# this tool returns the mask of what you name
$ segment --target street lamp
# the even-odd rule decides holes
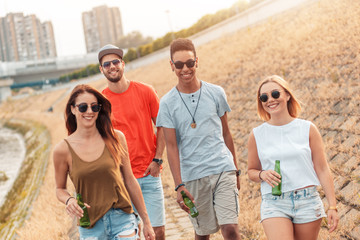
[[[167,13],[168,21],[171,33],[172,33],[172,40],[176,39],[175,38],[175,37],[172,26],[170,15],[170,10],[166,10],[165,12]]]

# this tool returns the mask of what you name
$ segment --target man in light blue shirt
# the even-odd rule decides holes
[[[172,42],[170,49],[171,59],[170,64],[172,69],[178,77],[178,84],[161,99],[156,123],[157,127],[163,127],[167,149],[168,160],[175,183],[177,194],[177,201],[182,209],[189,212],[189,208],[184,205],[180,192],[183,191],[194,201],[200,215],[195,218],[190,218],[194,226],[196,239],[208,239],[210,234],[215,233],[220,229],[225,239],[240,239],[238,228],[238,191],[240,187],[239,176],[240,172],[237,167],[233,140],[228,126],[227,113],[231,111],[226,99],[225,91],[219,86],[199,80],[196,76],[196,69],[198,65],[198,60],[193,43],[187,39],[177,39]]]

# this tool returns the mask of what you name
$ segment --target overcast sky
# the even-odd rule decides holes
[[[139,31],[145,36],[150,36],[154,38],[161,37],[171,30],[176,31],[189,27],[206,14],[211,14],[217,12],[218,10],[231,7],[237,0],[105,0],[62,0],[58,1],[42,0],[0,0],[0,17],[4,17],[7,13],[22,12],[26,15],[35,14],[42,22],[50,20],[53,25],[58,56],[66,56],[82,54],[86,53],[85,43],[82,24],[82,12],[89,11],[94,7],[106,4],[109,7],[119,7],[122,18],[124,31],[125,35],[133,31]]]

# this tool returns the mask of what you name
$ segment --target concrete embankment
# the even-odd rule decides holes
[[[2,123],[4,127],[11,129],[22,135],[25,144],[26,152],[25,156],[18,171],[18,174],[6,196],[0,209],[0,233],[1,239],[6,240],[14,239],[17,236],[15,230],[23,224],[31,208],[29,208],[36,197],[42,184],[48,161],[50,145],[50,136],[48,131],[44,126],[32,121],[17,120],[11,119]]]
[[[12,188],[13,184],[17,177],[23,160],[24,160],[26,151],[24,140],[22,135],[8,128],[1,127],[0,124],[0,205],[1,207],[8,192]]]

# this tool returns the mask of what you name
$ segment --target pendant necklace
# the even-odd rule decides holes
[[[185,106],[192,118],[192,123],[190,124],[191,128],[196,128],[197,125],[194,117],[195,117],[196,112],[198,107],[200,98],[201,96],[201,89],[202,89],[200,85],[200,91],[196,107],[193,115],[192,113],[191,113],[183,98],[182,97],[180,92],[176,86],[176,89],[181,99]]]

